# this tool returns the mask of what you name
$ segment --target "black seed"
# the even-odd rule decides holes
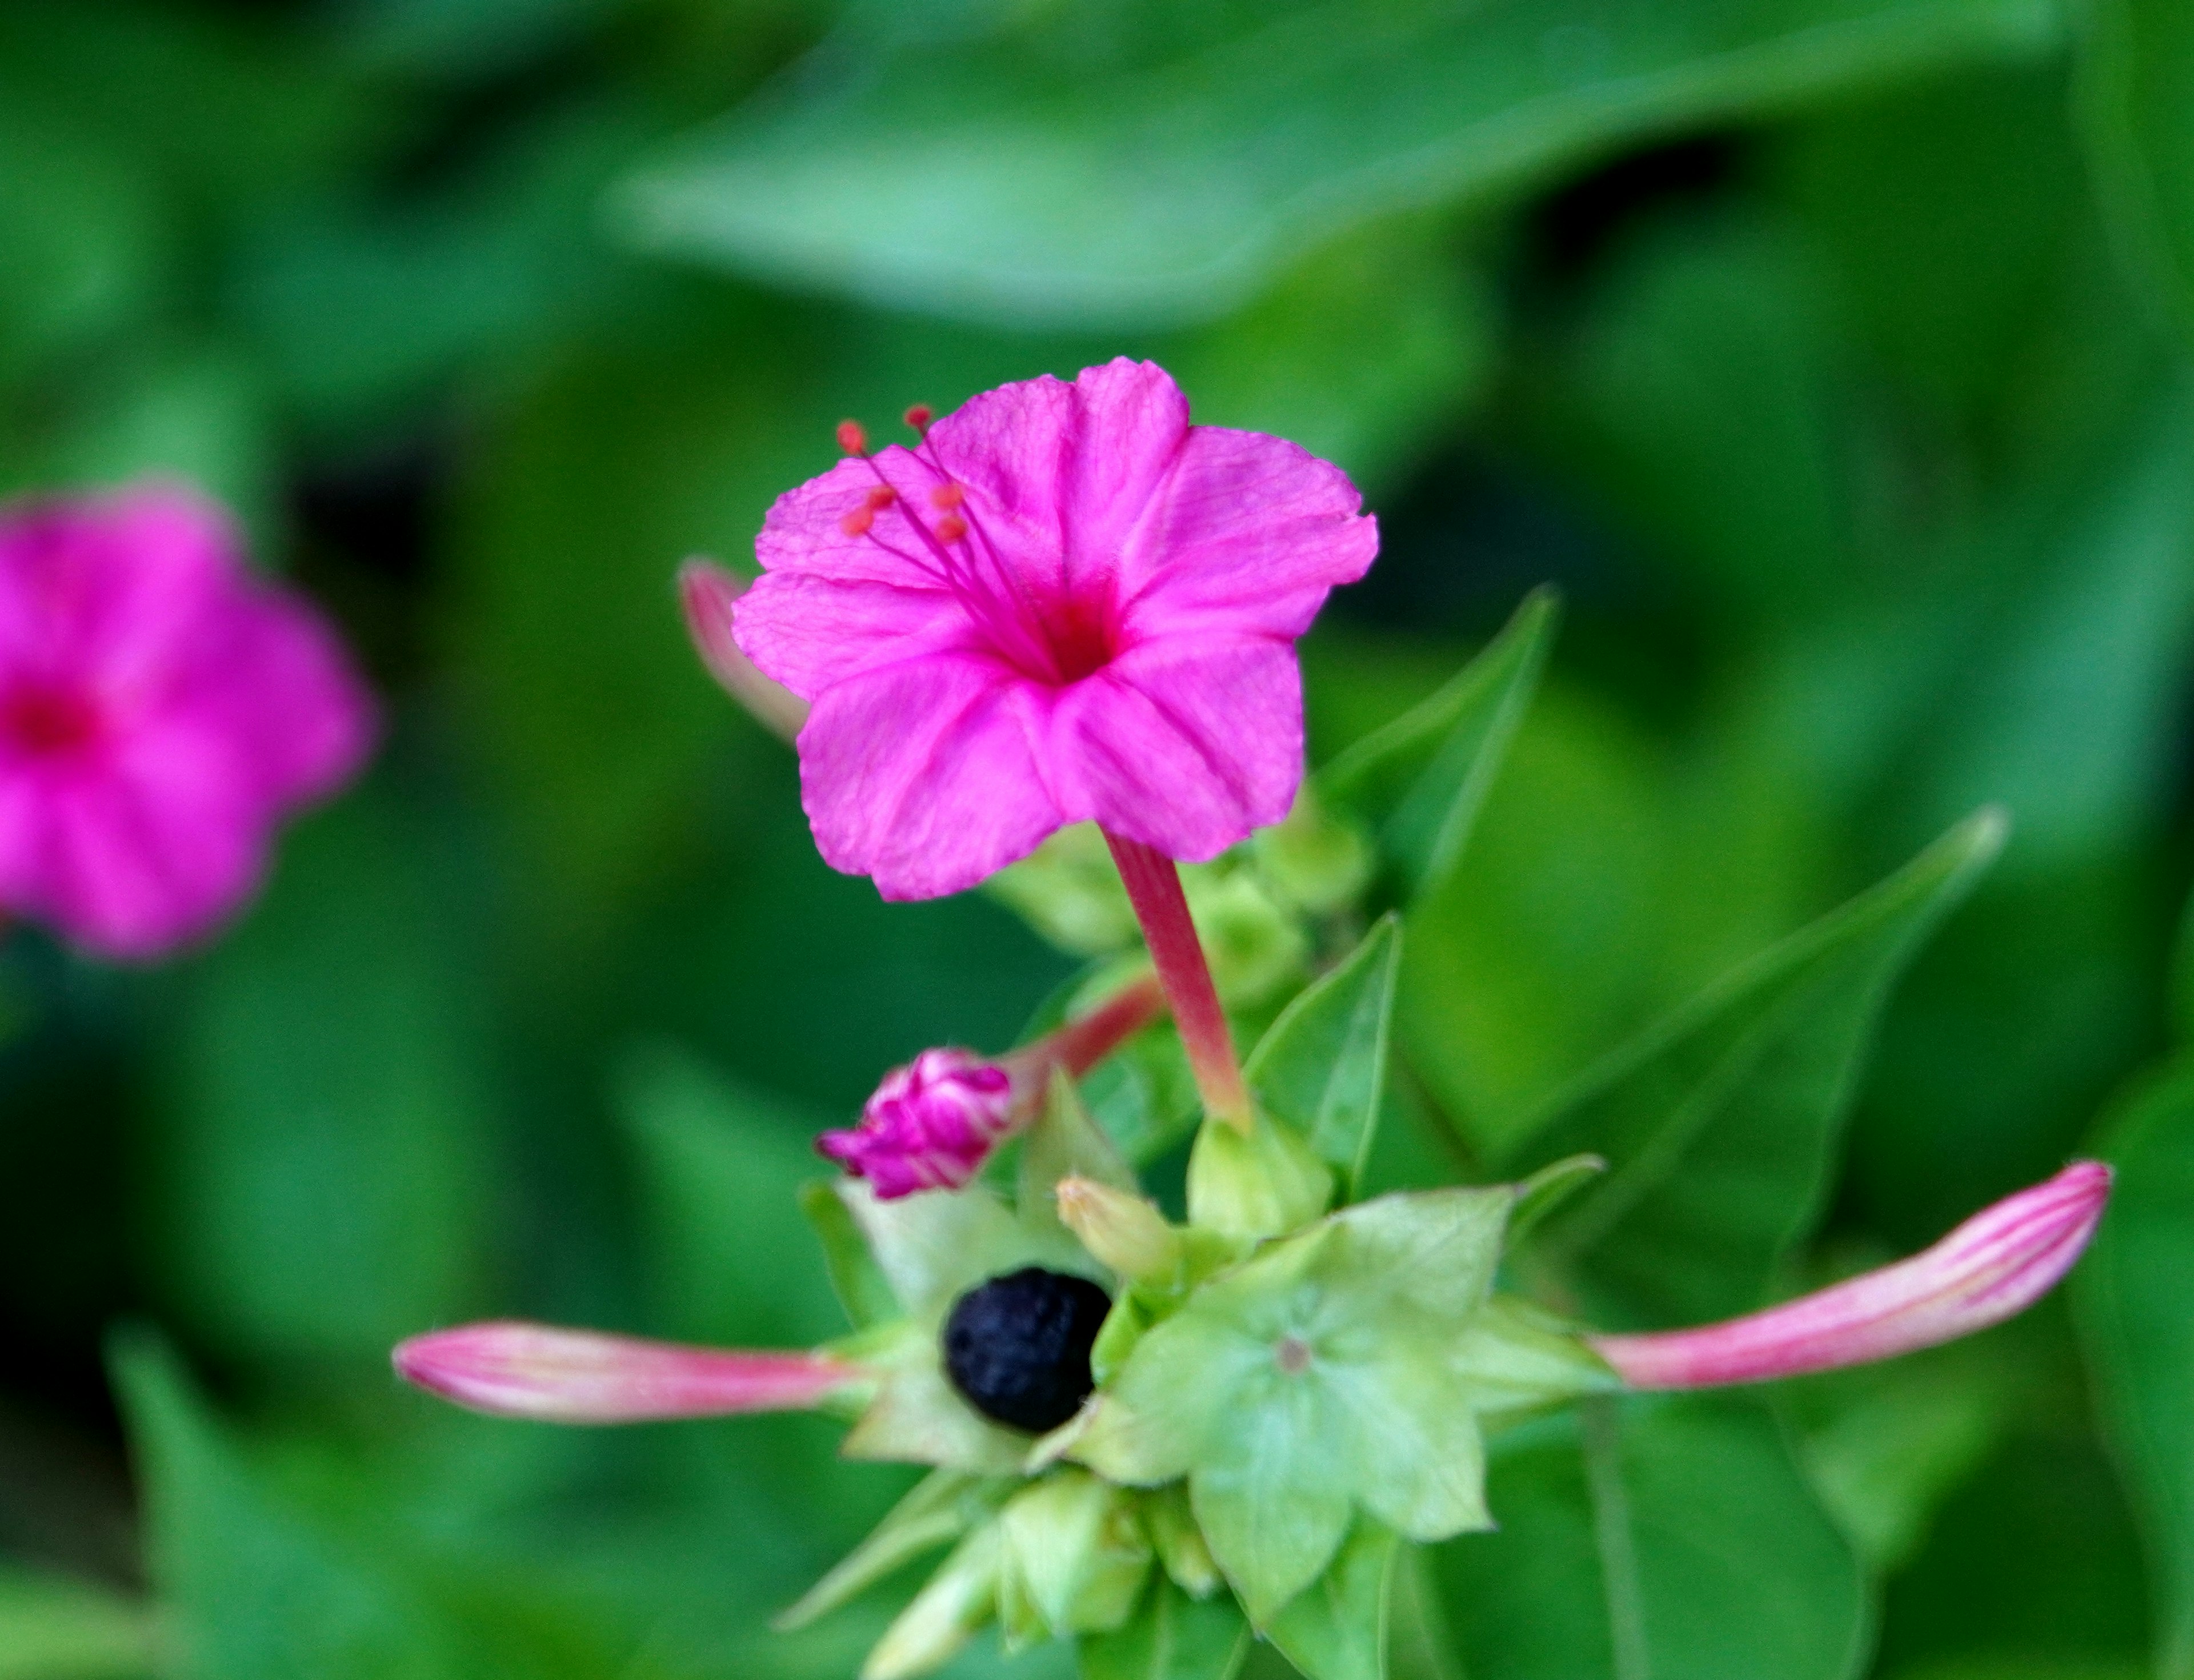
[[[1111,1301],[1104,1289],[1087,1278],[1031,1267],[983,1282],[962,1295],[954,1305],[943,1333],[945,1368],[954,1386],[975,1408],[998,1422],[1035,1434],[1053,1429],[1071,1419],[1094,1387],[1089,1352]]]

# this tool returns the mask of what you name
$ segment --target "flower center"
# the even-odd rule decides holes
[[[960,1297],[947,1319],[943,1342],[945,1372],[954,1386],[974,1408],[999,1423],[1034,1434],[1056,1428],[1073,1417],[1094,1388],[1090,1350],[1111,1302],[1105,1289],[1088,1279],[1034,1266],[985,1282]]]
[[[33,682],[22,685],[0,697],[0,739],[25,756],[47,758],[64,756],[92,744],[102,733],[102,718],[94,701],[78,691],[57,685]]]
[[[1275,1346],[1274,1354],[1275,1363],[1283,1373],[1290,1376],[1300,1376],[1307,1371],[1312,1362],[1312,1350],[1307,1344],[1293,1335],[1283,1338]]]

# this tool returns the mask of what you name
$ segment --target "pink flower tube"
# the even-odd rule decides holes
[[[20,505],[0,511],[0,910],[49,924],[72,943],[106,957],[147,960],[205,933],[238,909],[257,885],[277,822],[301,806],[331,793],[359,769],[375,736],[375,708],[332,628],[301,594],[247,572],[238,536],[220,508],[181,485],[148,484],[104,496]]]
[[[817,1354],[715,1350],[515,1322],[491,1322],[421,1335],[399,1345],[392,1357],[398,1373],[415,1385],[470,1409],[491,1414],[573,1424],[606,1424],[812,1408],[869,1379],[864,1368]]]
[[[1156,980],[1143,979],[1127,987],[1087,1015],[1022,1048],[992,1059],[953,1047],[930,1049],[887,1075],[864,1106],[859,1126],[824,1133],[818,1141],[819,1151],[870,1183],[879,1200],[891,1200],[924,1190],[961,1187],[974,1178],[993,1148],[1029,1122],[1056,1067],[1078,1078],[1156,1016],[1163,998]]]
[[[765,727],[789,743],[795,738],[809,714],[809,704],[762,673],[738,645],[733,635],[735,605],[750,587],[745,580],[707,559],[694,558],[685,562],[677,575],[681,599],[690,636],[705,666],[719,685]]]
[[[1769,1310],[1713,1325],[1673,1333],[1596,1337],[1591,1344],[1631,1388],[1652,1390],[1691,1389],[1763,1381],[1875,1362],[1938,1345],[1984,1329],[2025,1310],[2055,1285],[2076,1260],[2096,1230],[2111,1189],[2111,1169],[2099,1162],[2080,1161],[2049,1179],[1983,1210],[1921,1254]]]

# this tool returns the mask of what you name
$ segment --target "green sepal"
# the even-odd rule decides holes
[[[1515,1204],[1510,1214],[1507,1240],[1509,1248],[1516,1247],[1534,1226],[1575,1192],[1608,1169],[1605,1158],[1588,1153],[1569,1155],[1535,1172],[1514,1186]]]
[[[898,1304],[908,1316],[928,1326],[941,1322],[959,1294],[988,1278],[1033,1264],[1101,1277],[1101,1270],[1054,1220],[1048,1227],[1020,1220],[987,1186],[979,1183],[957,1190],[933,1190],[881,1201],[861,1179],[845,1178],[831,1186],[854,1222]]]
[[[1376,867],[1376,853],[1358,827],[1330,811],[1307,781],[1286,817],[1278,824],[1255,832],[1249,843],[1249,855],[1259,876],[1277,900],[1312,915],[1331,915],[1356,903],[1369,886]]]
[[[913,1680],[945,1665],[995,1614],[1003,1543],[997,1523],[986,1523],[969,1533],[891,1625],[870,1652],[860,1672],[860,1680]]]
[[[997,1520],[1002,1539],[998,1603],[1001,1626],[1010,1649],[1047,1637],[1106,1631],[1119,1626],[1131,1616],[1151,1571],[1154,1552],[1137,1517],[1134,1496],[1078,1469],[1065,1467],[1025,1488],[1007,1503]]]
[[[1165,1572],[1174,1583],[1194,1598],[1205,1599],[1220,1590],[1225,1582],[1196,1520],[1184,1482],[1176,1482],[1143,1494],[1144,1524]]]
[[[900,1308],[856,1220],[838,1191],[838,1180],[815,1179],[801,1185],[798,1205],[814,1229],[822,1247],[830,1286],[854,1327],[864,1330],[898,1317]]]
[[[1201,1532],[1255,1626],[1264,1627],[1330,1564],[1359,1508],[1412,1540],[1435,1540],[1487,1524],[1479,1412],[1511,1409],[1556,1387],[1578,1385],[1569,1345],[1487,1305],[1512,1193],[1505,1186],[1392,1195],[1348,1209],[1266,1247],[1199,1287],[1175,1315],[1147,1331],[1088,1412],[1070,1453],[1114,1482],[1156,1487],[1185,1475]]]
[[[1456,860],[1536,686],[1559,616],[1558,597],[1543,588],[1527,597],[1500,634],[1446,685],[1419,705],[1356,744],[1318,774],[1316,788],[1325,800],[1373,825],[1403,897],[1418,897],[1439,880]]]
[[[1151,1324],[1151,1317],[1142,1308],[1134,1290],[1124,1291],[1117,1298],[1091,1348],[1090,1360],[1093,1379],[1100,1387],[1117,1371]]]
[[[1298,1132],[1267,1116],[1259,1115],[1246,1135],[1223,1121],[1208,1119],[1198,1132],[1192,1151],[1187,1176],[1187,1201],[1191,1224],[1227,1237],[1251,1241],[1284,1234],[1309,1224],[1325,1211],[1333,1195],[1334,1174]]]
[[[1078,1643],[1079,1680],[1232,1680],[1249,1650],[1252,1636],[1240,1609],[1230,1596],[1220,1594],[1202,1601],[1186,1593],[1161,1574],[1155,1574],[1133,1616],[1117,1631],[1082,1639]]]
[[[804,1627],[844,1604],[917,1557],[954,1542],[994,1515],[1014,1484],[1003,1478],[979,1476],[957,1471],[939,1470],[924,1478],[896,1505],[860,1544],[771,1623],[775,1631],[788,1632]]]
[[[1295,1599],[1268,1630],[1271,1641],[1308,1680],[1385,1680],[1388,1613],[1394,1568],[1400,1549],[1395,1534],[1376,1522],[1361,1517],[1320,1580]]]
[[[939,1339],[933,1327],[902,1321],[833,1345],[828,1351],[864,1363],[877,1373],[876,1390],[841,1444],[841,1454],[854,1459],[916,1463],[988,1475],[1018,1472],[1027,1453],[1027,1437],[993,1425],[967,1404],[943,1373]]]
[[[1353,1197],[1374,1139],[1384,1086],[1402,948],[1401,920],[1392,913],[1380,920],[1349,956],[1294,999],[1263,1036],[1244,1066],[1245,1077],[1262,1110],[1293,1126],[1338,1176],[1344,1198]]]
[[[1106,1134],[1092,1119],[1071,1076],[1064,1069],[1054,1068],[1042,1109],[1024,1139],[1018,1167],[1016,1201],[1020,1221],[1033,1240],[1054,1249],[1065,1247],[1081,1255],[1082,1247],[1057,1216],[1055,1187],[1066,1176],[1081,1177],[1140,1195],[1138,1179]],[[1079,1270],[1089,1269],[1086,1258]]]

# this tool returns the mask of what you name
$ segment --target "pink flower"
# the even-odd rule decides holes
[[[473,1410],[501,1415],[576,1424],[620,1422],[810,1408],[869,1379],[864,1368],[818,1354],[713,1350],[514,1322],[491,1322],[421,1335],[398,1345],[392,1358],[399,1374],[416,1385]]]
[[[2111,1190],[2111,1169],[2098,1162],[2082,1161],[1981,1212],[1916,1257],[1759,1313],[1706,1327],[1672,1333],[1595,1338],[1592,1345],[1632,1388],[1685,1389],[1748,1383],[1881,1361],[1973,1333],[2017,1314],[2048,1292],[2074,1264],[2094,1232]]]
[[[1159,367],[1119,359],[1064,382],[1047,376],[980,394],[933,425],[915,413],[922,444],[868,456],[859,427],[841,428],[852,457],[778,501],[756,544],[764,574],[737,607],[737,641],[762,670],[814,707],[799,737],[805,804],[823,855],[836,869],[872,876],[886,898],[922,898],[966,888],[1024,855],[1060,825],[1086,818],[1175,858],[1206,860],[1289,810],[1302,772],[1300,677],[1293,649],[1332,587],[1360,577],[1376,555],[1377,530],[1345,474],[1293,444],[1260,434],[1189,424],[1186,398]]]
[[[817,1142],[819,1151],[870,1183],[879,1200],[891,1200],[924,1190],[956,1188],[972,1180],[994,1146],[1029,1122],[1055,1067],[1078,1077],[1156,1016],[1163,996],[1155,980],[1146,978],[1126,987],[1087,1015],[1024,1047],[992,1060],[955,1047],[933,1048],[888,1073],[866,1104],[858,1127],[824,1132]]]
[[[52,924],[70,940],[108,957],[147,959],[207,931],[246,899],[261,874],[273,826],[286,812],[340,786],[363,762],[374,732],[373,706],[330,628],[299,594],[244,574],[237,535],[217,507],[184,487],[145,485],[104,497],[20,506],[0,512],[0,909]]]

